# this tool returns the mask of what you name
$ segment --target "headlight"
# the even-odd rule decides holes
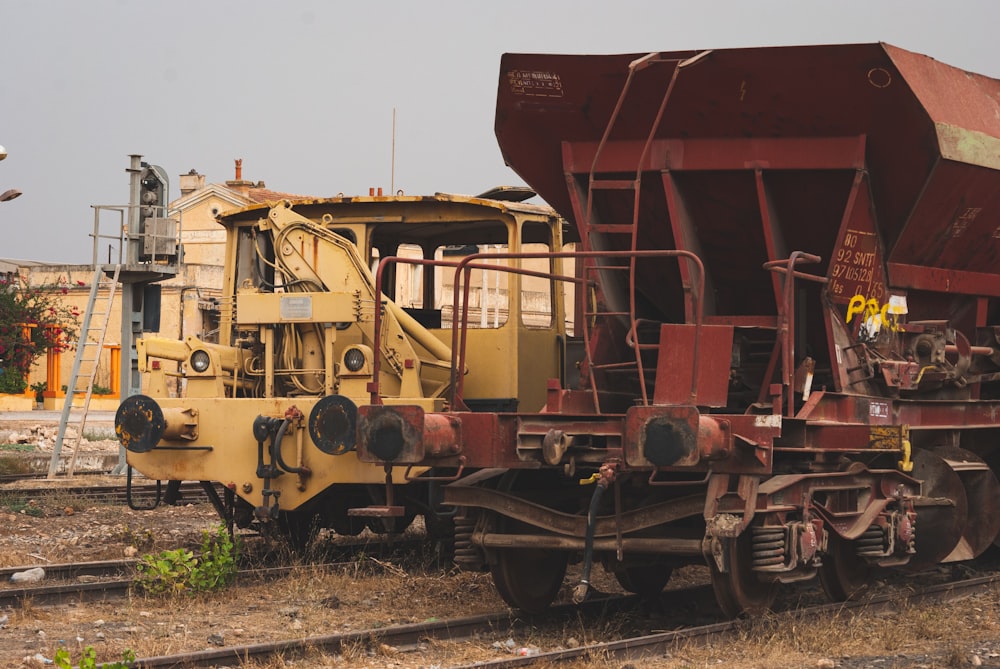
[[[210,357],[207,351],[201,350],[197,350],[190,355],[190,365],[193,371],[200,373],[206,372],[210,365]]]
[[[344,357],[344,364],[350,372],[356,372],[362,369],[365,363],[365,355],[364,351],[358,348],[351,348],[346,351]]]

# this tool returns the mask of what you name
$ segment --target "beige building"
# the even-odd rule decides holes
[[[179,176],[180,197],[170,202],[168,216],[180,221],[181,239],[184,255],[179,274],[170,280],[161,282],[161,309],[159,335],[178,339],[194,334],[211,342],[217,337],[218,321],[217,301],[222,285],[222,276],[225,253],[225,232],[214,218],[223,212],[252,204],[302,196],[267,189],[263,181],[254,182],[242,179],[242,161],[237,159],[234,180],[206,184],[205,176],[194,170]],[[0,263],[0,271],[16,272],[27,285],[61,294],[65,305],[78,310],[82,324],[94,276],[92,265],[67,265],[24,260],[2,259]],[[117,388],[118,380],[112,370],[112,349],[120,344],[121,320],[120,294],[116,294],[110,313],[102,356],[95,379],[95,392]],[[66,387],[70,379],[75,350],[62,353],[59,362],[59,384]],[[29,386],[47,381],[47,360],[43,358],[36,363],[29,379]],[[97,300],[107,301],[107,288],[101,288]],[[57,408],[62,402],[47,402],[45,406]],[[86,233],[81,229],[81,244]],[[99,323],[95,320],[91,325],[92,329]]]

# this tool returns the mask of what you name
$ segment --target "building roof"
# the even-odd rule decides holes
[[[283,200],[291,200],[310,199],[313,197],[272,190],[262,187],[252,187],[247,192],[247,198],[256,203],[271,202],[277,202]]]

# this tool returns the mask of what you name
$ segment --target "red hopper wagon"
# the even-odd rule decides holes
[[[729,615],[759,612],[771,606],[777,584],[817,577],[832,599],[847,599],[863,588],[871,568],[889,566],[915,571],[977,556],[998,539],[1000,516],[1000,82],[889,45],[866,44],[595,56],[506,54],[501,63],[495,130],[506,162],[578,231],[574,274],[557,280],[575,288],[575,331],[581,352],[575,365],[571,341],[563,352],[564,378],[549,381],[545,406],[519,406],[512,412],[467,412],[456,373],[448,411],[433,414],[374,401],[359,410],[357,448],[362,459],[392,467],[433,466],[444,480],[444,503],[456,508],[456,560],[467,568],[491,570],[498,590],[510,604],[528,610],[544,609],[559,592],[570,559],[584,563],[575,597],[587,597],[592,564],[599,561],[630,591],[660,590],[678,565],[708,563],[719,605]],[[461,370],[461,319],[457,319],[455,363]]]

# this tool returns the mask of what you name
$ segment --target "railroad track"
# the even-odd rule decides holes
[[[289,639],[169,655],[139,658],[136,665],[148,669],[182,666],[190,668],[268,658],[280,654],[285,658],[298,657],[317,651],[333,654],[358,645],[375,646],[387,645],[402,650],[415,648],[426,639],[460,641],[482,635],[496,634],[498,629],[513,629],[546,621],[557,621],[565,616],[600,615],[636,605],[636,596],[594,600],[583,605],[554,607],[543,617],[521,618],[508,611],[496,613],[295,639]],[[514,656],[462,665],[450,665],[454,669],[502,669],[547,663],[552,664],[590,657],[629,658],[662,654],[678,641],[703,639],[736,631],[744,622],[726,621],[581,646],[577,648],[522,656]],[[1000,585],[1000,574],[928,586],[920,589],[877,596],[856,602],[825,604],[796,609],[799,614],[821,616],[853,609],[873,611],[897,609],[904,600],[911,603],[946,601],[967,596]],[[687,591],[666,591],[667,595],[680,599],[700,595],[701,586]]]
[[[37,499],[55,495],[66,496],[97,502],[123,504],[127,502],[127,493],[125,481],[120,484],[84,484],[58,487],[46,486],[3,488],[2,493],[7,499]],[[200,482],[185,482],[180,487],[181,503],[203,503],[209,500]],[[156,483],[132,484],[132,498],[143,503],[150,503],[157,493]],[[161,499],[166,490],[165,483],[161,488]],[[217,494],[222,494],[220,486],[216,486]]]
[[[94,602],[125,596],[133,585],[139,560],[116,560],[22,566],[0,568],[0,581],[7,584],[14,573],[40,567],[45,570],[47,584],[30,586],[0,585],[0,609],[21,607],[24,602],[31,602],[32,606],[61,604],[71,602]],[[328,561],[310,564],[243,568],[237,574],[237,581],[280,578],[300,569],[355,567],[357,555],[384,556],[396,552],[417,550],[423,540],[394,538],[383,541],[345,542],[327,548]],[[66,581],[75,578],[73,582],[51,583],[51,581]]]
[[[48,475],[46,472],[30,472],[32,473],[10,474],[0,474],[0,485],[10,483],[14,483],[25,480],[36,480],[47,479]],[[107,472],[96,470],[77,470],[73,476],[83,478],[107,475]]]

